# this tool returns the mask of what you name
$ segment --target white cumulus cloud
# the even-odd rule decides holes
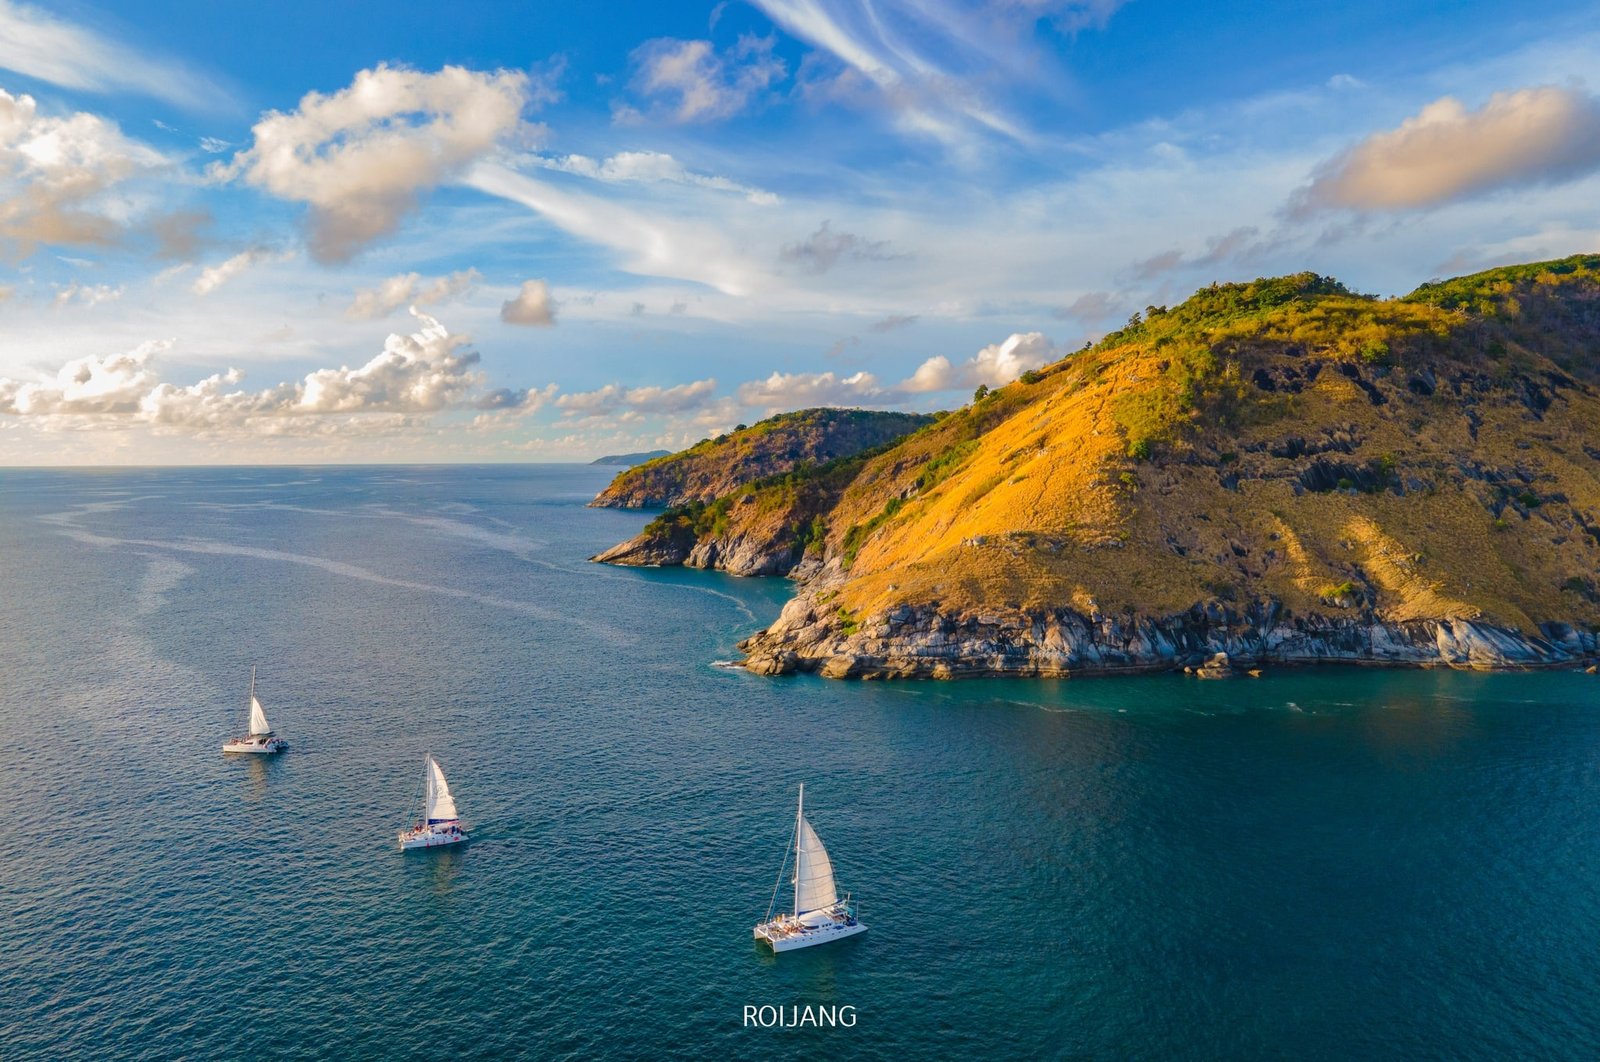
[[[270,112],[253,127],[253,145],[213,172],[223,178],[241,178],[284,199],[309,204],[309,246],[314,259],[326,262],[346,261],[372,241],[394,232],[425,192],[454,177],[504,143],[533,137],[535,130],[520,117],[529,94],[529,76],[517,71],[478,72],[452,65],[430,74],[383,64],[357,74],[349,88],[331,94],[309,93],[293,113]]]
[[[570,416],[603,417],[626,413],[641,414],[675,414],[689,412],[702,408],[713,400],[716,384],[715,379],[704,379],[671,387],[645,386],[630,388],[611,384],[595,390],[562,395],[556,399],[556,405]]]
[[[144,427],[163,434],[323,436],[331,432],[382,433],[421,427],[429,416],[448,410],[492,410],[504,417],[533,411],[553,396],[555,390],[488,391],[477,367],[479,356],[467,348],[468,337],[452,334],[438,320],[414,310],[419,326],[411,335],[390,334],[379,353],[360,365],[318,369],[298,379],[255,391],[243,386],[244,373],[232,368],[186,386],[161,381],[153,363],[173,345],[171,340],[148,342],[126,353],[72,359],[53,374],[34,381],[0,379],[0,415],[17,417],[39,429]]]
[[[1424,208],[1504,188],[1557,182],[1600,170],[1600,100],[1574,88],[1547,86],[1494,94],[1482,108],[1471,110],[1453,96],[1435,100],[1395,129],[1370,136],[1322,165],[1309,185],[1296,194],[1290,209],[1301,216],[1320,209],[1346,208],[1371,212]]]
[[[375,288],[358,290],[344,315],[352,319],[370,319],[383,317],[406,305],[428,306],[444,302],[471,291],[482,278],[477,269],[468,269],[441,276],[426,278],[415,272],[389,277],[380,282]]]
[[[757,95],[786,76],[786,64],[772,54],[773,39],[745,36],[729,51],[719,52],[706,40],[655,39],[642,45],[632,54],[636,69],[634,85],[642,93],[659,101],[652,110],[657,117],[684,123],[723,119],[744,110]],[[630,108],[618,112],[626,120],[639,118]]]
[[[1024,372],[1042,367],[1059,356],[1053,343],[1040,332],[1013,334],[1000,343],[986,346],[968,360],[955,365],[943,355],[928,358],[898,389],[910,394],[974,388],[980,385],[996,388],[1011,382]]]
[[[511,324],[534,326],[550,326],[555,324],[554,307],[547,284],[544,280],[528,280],[523,282],[517,294],[502,304],[500,315],[502,321]]]
[[[881,404],[893,400],[895,396],[881,388],[875,376],[864,371],[845,376],[829,371],[817,373],[784,373],[775,371],[763,380],[746,382],[736,390],[738,401],[744,406],[773,410],[787,410],[817,406],[846,406],[862,404]]]
[[[171,339],[145,342],[129,352],[100,356],[86,356],[66,362],[53,376],[33,383],[0,378],[0,413],[24,416],[131,413],[137,411],[140,400],[156,380],[149,367],[150,359],[172,347]]]
[[[107,245],[118,239],[124,228],[116,204],[109,202],[107,192],[124,181],[164,164],[164,158],[152,149],[126,138],[115,124],[82,111],[61,117],[42,115],[33,96],[14,96],[0,89],[0,244],[25,257],[40,244],[67,245]]]

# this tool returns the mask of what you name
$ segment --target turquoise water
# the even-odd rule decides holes
[[[781,607],[787,583],[591,566],[584,557],[638,529],[643,515],[583,509],[607,470],[552,467],[0,472],[0,779],[8,806],[0,881],[0,1057],[31,1058],[803,1057],[1347,1058],[1595,1057],[1600,1051],[1600,681],[1591,676],[1304,671],[1212,684],[1179,678],[894,685],[763,679],[709,666]],[[837,945],[775,957],[756,951],[749,929],[767,910],[801,781],[817,828],[872,931]],[[401,855],[393,839],[416,797],[425,750],[443,761],[475,840],[466,850]],[[293,748],[272,762],[225,760],[218,744],[239,725],[252,663],[271,719]],[[854,1028],[745,1029],[743,1006],[854,1006]]]

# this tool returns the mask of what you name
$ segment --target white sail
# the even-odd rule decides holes
[[[250,699],[249,735],[253,737],[270,735],[272,731],[261,703],[252,692]]]
[[[437,761],[429,755],[427,762],[427,778],[426,817],[429,822],[435,822],[455,820],[459,817],[445,777]]]
[[[807,820],[801,817],[799,821],[796,851],[796,916],[832,906],[838,899],[831,862],[825,848]]]

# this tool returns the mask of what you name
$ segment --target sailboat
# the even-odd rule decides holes
[[[248,698],[248,731],[246,735],[231,739],[222,746],[223,753],[271,754],[285,751],[289,744],[283,739],[274,735],[261,703],[255,694],[256,668],[252,667],[250,691]]]
[[[452,845],[467,841],[468,837],[461,829],[456,805],[440,765],[431,753],[425,756],[424,773],[424,804],[422,818],[409,829],[398,833],[399,847],[404,850]]]
[[[820,839],[804,816],[804,784],[800,788],[794,839],[794,912],[771,917],[779,888],[775,886],[773,900],[767,912],[768,920],[754,927],[754,938],[779,952],[835,941],[866,931],[867,927],[857,920],[857,910],[848,893],[841,899],[838,895],[830,859]],[[787,852],[783,865],[789,864]]]

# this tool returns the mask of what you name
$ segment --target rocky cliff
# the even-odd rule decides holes
[[[1242,663],[1340,662],[1493,668],[1571,665],[1595,658],[1600,600],[1600,256],[1585,256],[1430,284],[1402,299],[1373,300],[1313,274],[1207,288],[1176,308],[1153,308],[1119,332],[835,472],[825,488],[793,485],[784,496],[808,519],[804,544],[761,531],[761,512],[778,512],[774,483],[749,483],[644,538],[673,538],[678,564],[737,556],[736,571],[799,574],[798,594],[773,626],[742,643],[750,669],[768,674],[810,669],[834,677],[1108,673],[1197,665],[1219,651]]]

